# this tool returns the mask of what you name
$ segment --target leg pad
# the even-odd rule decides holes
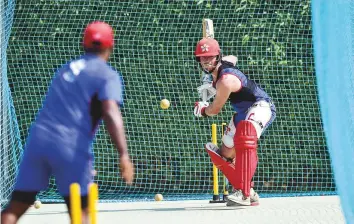
[[[256,130],[252,123],[248,121],[240,121],[237,126],[234,141],[235,148],[236,152],[236,156],[235,173],[237,180],[239,186],[245,196],[247,197],[250,195],[251,181],[256,169],[258,161],[257,150],[257,143],[258,139]]]
[[[226,160],[226,159],[222,157],[217,153],[218,149],[216,145],[212,143],[207,143],[205,146],[205,148],[210,157],[212,162],[225,176],[228,180],[231,185],[235,188],[237,181],[237,179],[235,175],[235,168],[234,164],[227,161]]]

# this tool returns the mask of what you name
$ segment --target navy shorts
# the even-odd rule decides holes
[[[93,182],[93,173],[92,154],[90,149],[86,149],[72,148],[61,143],[60,139],[47,138],[39,133],[33,132],[28,139],[20,165],[15,185],[15,190],[24,191],[40,191],[45,190],[48,186],[50,175],[54,175],[59,192],[62,196],[68,196],[70,184],[76,182],[80,184],[81,188],[81,195],[87,195],[87,186]]]

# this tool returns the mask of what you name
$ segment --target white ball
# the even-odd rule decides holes
[[[37,200],[37,201],[34,202],[34,207],[37,209],[39,209],[41,206],[42,205],[41,202]]]
[[[162,201],[163,199],[163,198],[162,194],[156,194],[155,197],[155,201]]]
[[[168,109],[170,106],[170,104],[169,100],[165,99],[162,99],[160,103],[160,107],[163,109]]]

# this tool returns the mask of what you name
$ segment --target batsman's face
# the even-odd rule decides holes
[[[207,56],[205,57],[200,57],[200,63],[203,69],[208,71],[212,71],[215,68],[216,64],[217,56]]]

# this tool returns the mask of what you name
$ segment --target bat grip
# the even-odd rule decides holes
[[[207,90],[203,90],[202,97],[202,101],[205,102],[207,101]]]
[[[201,80],[204,86],[204,84],[206,84],[210,83],[210,76],[207,74],[203,73]],[[202,101],[205,102],[207,101],[208,96],[208,92],[206,89],[202,91]]]

